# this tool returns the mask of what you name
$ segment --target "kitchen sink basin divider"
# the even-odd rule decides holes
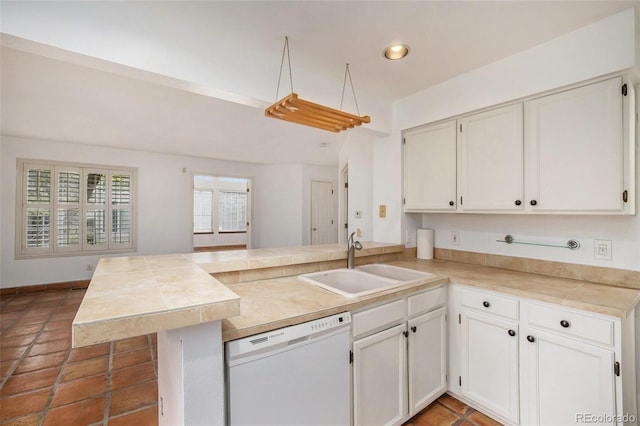
[[[293,90],[291,66],[288,41],[288,36],[285,40],[276,94],[276,100],[278,97],[282,72],[286,53],[289,70],[289,74],[291,93],[265,109],[265,116],[305,125],[334,132],[338,132],[359,126],[365,123],[370,123],[370,117],[354,115],[343,111],[300,99]],[[344,90],[346,86],[346,78],[349,77],[356,106],[359,112],[356,99],[348,63],[345,70],[345,78],[343,86],[342,99],[344,98]]]

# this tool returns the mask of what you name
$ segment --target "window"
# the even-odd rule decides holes
[[[16,257],[57,256],[71,254],[105,252],[134,249],[133,194],[135,171],[131,169],[111,169],[105,167],[58,163],[47,163],[25,160],[18,160],[19,173],[17,187],[19,211],[17,215],[16,238]]]
[[[219,223],[218,230],[221,232],[242,232],[246,231],[247,219],[246,213],[247,209],[247,192],[227,191],[220,190],[219,193],[219,205],[218,203]]]
[[[250,202],[248,194],[250,184],[248,179],[241,178],[223,177],[204,175],[195,175],[194,179],[193,196],[193,234],[202,234],[246,233],[249,219],[249,208]]]
[[[213,219],[212,215],[213,211],[212,207],[213,199],[213,191],[206,189],[194,189],[194,233],[209,233],[213,232]]]

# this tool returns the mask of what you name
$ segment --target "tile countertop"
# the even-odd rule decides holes
[[[410,259],[406,260],[387,262],[393,265],[434,273],[436,277],[419,283],[407,285],[357,298],[347,298],[307,283],[296,277],[285,277],[227,285],[230,289],[241,297],[241,315],[222,320],[223,340],[228,341],[342,312],[354,310],[449,282],[468,285],[512,295],[623,318],[633,309],[640,299],[640,291],[583,281],[552,277],[490,267],[439,260],[428,260]]]
[[[253,269],[333,260],[346,259],[347,255],[344,243],[328,245],[285,248],[163,255],[101,258],[72,325],[72,347],[85,346],[172,329],[190,326],[240,315],[240,296],[214,278],[210,273]],[[363,242],[364,249],[357,253],[357,257],[389,253],[398,253],[404,250],[403,245],[369,242]]]
[[[294,276],[223,285],[211,273],[245,270],[346,259],[346,248],[342,244],[288,248],[148,256],[104,258],[100,261],[72,325],[72,345],[78,347],[223,319],[223,339],[227,341],[290,325],[360,308],[449,282],[469,285],[514,295],[623,318],[634,308],[639,299],[640,291],[594,283],[441,260],[423,260],[413,259],[388,262],[395,265],[435,273],[434,278],[357,298],[346,298],[305,282]],[[356,253],[356,257],[404,252],[403,245],[366,242],[362,251]]]
[[[182,255],[101,258],[72,325],[72,347],[84,346],[152,333],[162,330],[174,329],[218,320],[240,314],[240,298],[231,290]]]
[[[201,252],[183,255],[207,272],[212,274],[217,273],[273,267],[318,262],[347,259],[346,244],[328,244],[322,245],[264,249],[257,249],[211,252]],[[370,242],[362,242],[363,249],[355,252],[356,258],[366,256],[404,252],[404,245]]]

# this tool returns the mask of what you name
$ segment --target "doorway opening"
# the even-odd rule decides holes
[[[227,177],[201,174],[193,175],[192,210],[192,244],[194,252],[246,249],[251,247],[251,180],[246,178]]]

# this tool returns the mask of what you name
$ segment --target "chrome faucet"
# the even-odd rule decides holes
[[[355,232],[354,232],[349,236],[348,243],[348,248],[347,269],[354,269],[355,259],[355,250],[362,250],[362,244],[358,241],[354,241],[353,236],[354,238]]]

